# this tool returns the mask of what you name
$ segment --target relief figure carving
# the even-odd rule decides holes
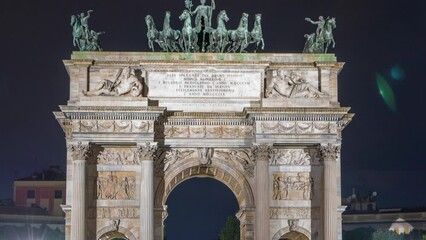
[[[313,189],[314,183],[313,178],[308,175],[301,173],[297,173],[296,176],[289,174],[274,174],[273,187],[273,200],[292,200],[296,199],[305,200],[312,200],[313,194]]]
[[[244,170],[250,177],[254,177],[254,170],[255,164],[251,157],[250,152],[243,150],[230,150],[226,151],[218,150],[216,152],[218,156],[226,160],[229,160],[236,163],[240,164]]]
[[[202,165],[210,165],[212,162],[212,158],[214,153],[214,149],[212,148],[198,148],[198,154],[199,160]]]
[[[272,70],[272,76],[268,82],[265,92],[265,97],[268,98],[320,98],[328,95],[321,92],[315,87],[312,84],[308,83],[306,79],[298,75],[295,71],[291,71],[289,75],[285,75],[283,70]]]
[[[279,151],[275,154],[270,163],[272,165],[293,165],[297,166],[310,165],[311,163],[311,157],[308,152],[303,149],[284,149],[286,150]]]
[[[136,77],[135,70],[130,67],[126,67],[117,71],[114,80],[105,79],[99,83],[95,90],[89,91],[83,91],[84,96],[128,96],[137,97],[141,96],[142,91],[143,87],[142,82]]]
[[[96,186],[97,191],[96,195],[98,199],[108,199],[112,200],[117,199],[135,199],[136,185],[136,181],[135,177],[119,177],[111,172],[107,177],[98,177],[96,181],[97,187]]]
[[[192,150],[187,150],[183,151],[176,149],[172,149],[166,153],[166,155],[164,159],[164,171],[168,170],[170,166],[181,160],[183,160],[188,157],[193,153],[196,151]]]

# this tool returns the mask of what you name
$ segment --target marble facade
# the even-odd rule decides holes
[[[163,223],[167,216],[166,199],[179,183],[193,177],[210,177],[224,183],[236,196],[241,210],[237,214],[241,224],[241,239],[253,240],[278,239],[291,233],[297,233],[307,239],[341,240],[340,165],[341,132],[353,117],[348,107],[341,107],[338,101],[338,75],[343,66],[333,54],[245,54],[175,53],[96,52],[75,52],[64,63],[70,78],[70,96],[67,105],[61,105],[55,116],[65,132],[68,152],[67,159],[67,205],[62,206],[66,216],[66,239],[106,239],[110,236],[120,236],[130,239],[163,240]]]

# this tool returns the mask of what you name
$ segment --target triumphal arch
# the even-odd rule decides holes
[[[153,51],[157,47],[164,52],[103,52],[98,39],[103,33],[88,29],[88,19],[92,11],[71,16],[73,44],[81,50],[72,54],[64,63],[70,78],[69,102],[54,114],[66,134],[67,154],[67,184],[66,205],[62,206],[66,216],[66,239],[76,240],[97,239],[164,240],[164,222],[167,217],[166,199],[176,186],[189,178],[208,177],[224,183],[234,194],[239,204],[240,237],[245,240],[289,239],[294,240],[341,240],[341,214],[344,208],[340,204],[340,155],[342,131],[352,118],[349,108],[340,106],[338,99],[338,75],[344,65],[332,54],[326,54],[329,47],[334,47],[333,30],[336,26],[336,19],[319,17],[319,21],[305,20],[318,26],[316,32],[307,35],[303,54],[245,53],[249,46],[255,46],[254,52],[264,47],[260,13],[255,15],[253,27],[249,32],[249,14],[243,12],[237,29],[227,30],[226,23],[229,19],[224,9],[217,13],[217,24],[211,24],[216,5],[214,0],[208,6],[204,0],[193,10],[192,0],[185,0],[185,8],[179,18],[183,23],[182,31],[170,27],[171,11],[165,12],[163,31],[158,31],[151,14],[146,16],[148,46]]]
[[[352,118],[348,108],[339,106],[338,97],[338,75],[344,65],[332,54],[204,53],[84,52],[75,52],[64,63],[70,77],[70,96],[67,105],[61,105],[55,115],[66,135],[67,153],[67,205],[63,206],[66,216],[66,239],[124,239],[163,240],[163,223],[167,215],[166,199],[179,183],[194,177],[209,177],[224,183],[234,193],[240,208],[237,216],[240,221],[241,239],[311,239],[336,240],[341,238],[340,171],[341,132]]]

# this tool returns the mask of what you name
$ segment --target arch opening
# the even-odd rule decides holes
[[[99,238],[97,239],[102,240],[129,240],[126,235],[120,232],[116,231],[111,231],[104,234]]]
[[[226,221],[228,217],[233,216],[239,211],[239,205],[235,196],[231,190],[225,185],[219,181],[208,177],[193,177],[181,182],[169,195],[166,201],[168,212],[168,216],[165,222],[165,233],[168,239],[172,240],[175,239],[218,239],[220,232],[225,226]]]
[[[309,240],[309,238],[305,235],[302,233],[296,231],[293,231],[289,232],[281,236],[282,237],[278,240]]]

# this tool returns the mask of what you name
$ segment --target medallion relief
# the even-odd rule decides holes
[[[136,178],[134,172],[99,172],[96,181],[96,199],[101,200],[131,200],[136,198]]]
[[[309,173],[303,173],[274,173],[273,178],[273,200],[312,200],[313,194],[314,181],[312,177],[310,177]]]

